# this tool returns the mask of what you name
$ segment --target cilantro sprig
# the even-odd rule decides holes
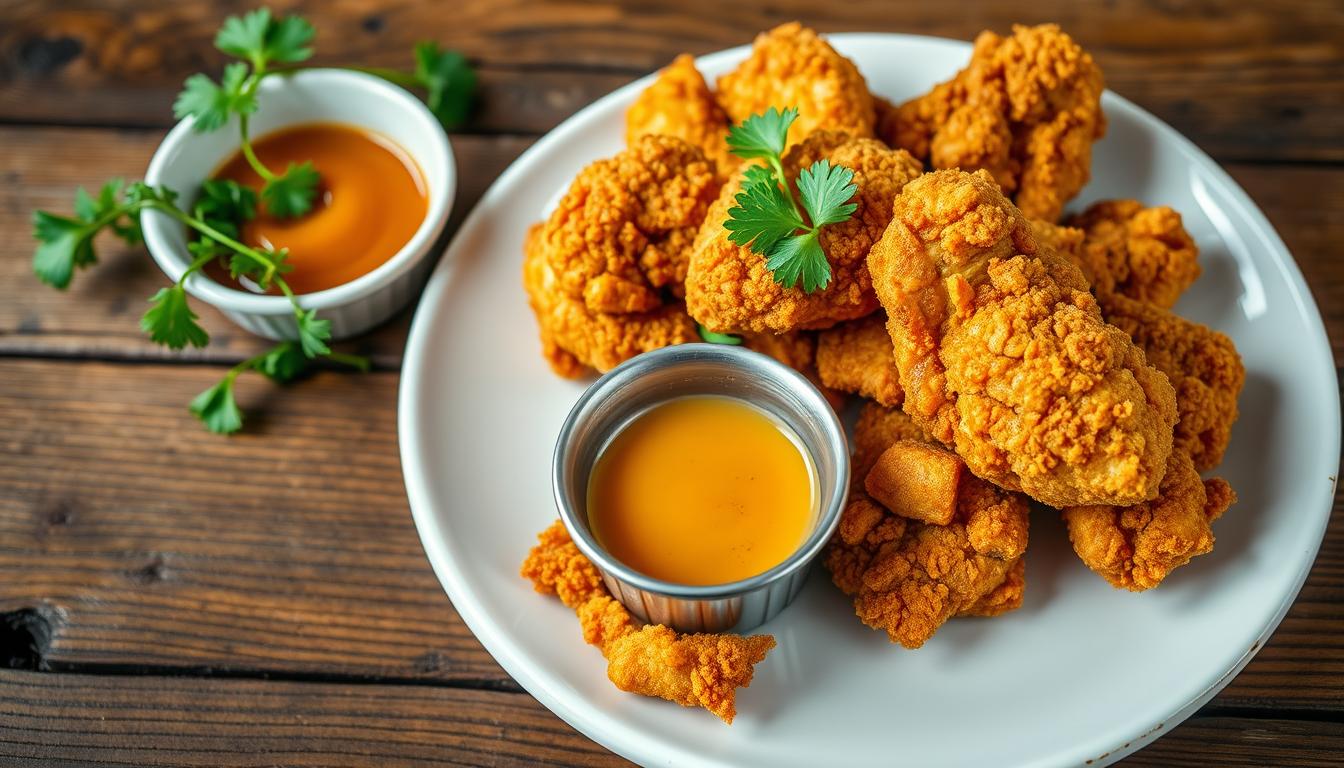
[[[291,301],[299,339],[282,343],[231,368],[222,380],[191,401],[190,409],[211,432],[230,433],[240,429],[244,420],[233,395],[234,382],[243,371],[256,371],[278,382],[289,382],[307,370],[313,361],[321,358],[367,370],[366,359],[330,351],[330,321],[318,318],[314,310],[304,310],[282,276],[290,270],[285,251],[250,247],[238,240],[240,225],[256,215],[256,194],[233,181],[207,180],[189,213],[176,206],[176,193],[167,188],[114,180],[106,183],[94,197],[81,188],[76,193],[74,216],[63,216],[43,211],[34,212],[34,236],[39,243],[34,255],[34,272],[41,281],[61,290],[69,286],[76,271],[97,263],[93,240],[106,230],[131,246],[143,241],[139,215],[148,209],[165,213],[196,233],[188,248],[193,260],[176,282],[155,292],[140,322],[141,329],[156,343],[175,350],[208,345],[210,336],[189,304],[185,287],[186,279],[215,261],[226,261],[233,277],[245,277],[265,291],[275,286]]]
[[[300,16],[275,17],[266,7],[239,17],[228,17],[214,39],[215,48],[240,60],[226,65],[218,83],[205,74],[191,74],[173,105],[178,119],[193,118],[196,132],[218,131],[236,115],[242,154],[263,181],[261,199],[270,214],[280,218],[303,216],[313,208],[322,177],[311,162],[292,163],[280,172],[264,164],[255,153],[249,133],[250,117],[257,112],[257,91],[263,79],[273,74],[296,71],[298,64],[312,57],[315,28]],[[462,54],[442,49],[432,42],[421,42],[414,47],[415,69],[410,72],[395,69],[346,67],[381,77],[404,87],[425,90],[427,106],[447,130],[456,127],[467,117],[475,87],[475,76]]]
[[[804,292],[810,293],[826,287],[831,280],[831,268],[819,238],[822,227],[847,221],[857,209],[857,203],[850,202],[857,191],[852,170],[821,159],[799,173],[796,184],[803,207],[798,206],[782,163],[788,130],[798,115],[798,109],[778,110],[772,106],[765,113],[752,116],[730,130],[727,141],[731,152],[744,159],[765,161],[746,168],[741,188],[724,224],[730,241],[766,257],[766,265],[777,282],[786,287],[796,287],[801,281]]]

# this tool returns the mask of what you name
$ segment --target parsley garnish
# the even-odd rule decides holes
[[[851,169],[833,165],[824,159],[801,171],[797,179],[798,194],[802,201],[801,211],[794,197],[782,164],[782,157],[789,128],[798,115],[796,108],[779,111],[771,106],[765,113],[751,116],[741,124],[731,128],[727,139],[730,150],[743,159],[762,159],[766,165],[752,165],[745,170],[742,186],[724,224],[730,241],[764,256],[776,282],[791,289],[801,281],[804,291],[809,293],[827,287],[831,278],[831,267],[818,239],[822,226],[847,221],[858,207],[851,201],[857,190]]]
[[[710,331],[701,324],[697,323],[697,331],[703,341],[713,344],[718,344],[736,346],[740,345],[744,342],[741,336]]]

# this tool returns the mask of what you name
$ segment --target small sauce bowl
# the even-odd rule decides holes
[[[835,531],[847,497],[850,469],[849,451],[841,422],[820,392],[803,375],[765,355],[735,346],[696,343],[663,348],[639,356],[606,373],[583,394],[568,416],[560,432],[553,460],[553,489],[560,517],[578,548],[598,567],[610,592],[639,619],[683,632],[745,632],[777,616],[798,594],[812,564]],[[590,528],[587,510],[588,484],[595,462],[612,439],[633,420],[653,406],[673,399],[699,395],[713,395],[739,399],[767,412],[795,433],[815,469],[817,508],[811,532],[788,558],[761,574],[726,584],[694,586],[663,581],[631,569],[600,546]]]

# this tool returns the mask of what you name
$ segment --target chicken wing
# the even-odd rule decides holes
[[[563,376],[581,376],[589,367],[603,372],[637,354],[666,345],[698,340],[698,335],[680,300],[691,243],[718,189],[712,166],[698,149],[678,139],[664,136],[646,136],[613,158],[594,162],[580,173],[545,224],[529,232],[525,246],[524,284],[540,328],[544,353],[555,371]]]
[[[1176,412],[1174,391],[1164,375],[1146,363],[1142,352],[1123,331],[1106,324],[1079,268],[1049,247],[1038,244],[1025,217],[1009,203],[986,171],[945,170],[928,174],[908,184],[895,201],[893,221],[868,257],[875,288],[886,311],[905,397],[904,408],[921,428],[957,451],[976,475],[1059,508],[1083,504],[1132,504],[1155,497],[1170,452]]]
[[[786,152],[782,162],[786,176],[793,181],[801,170],[824,158],[853,170],[857,192],[853,200],[858,208],[849,220],[822,228],[819,241],[830,263],[833,276],[826,288],[808,294],[800,287],[785,288],[776,282],[763,256],[731,242],[723,225],[740,189],[740,178],[726,184],[705,218],[692,251],[686,283],[686,298],[689,314],[712,331],[724,333],[755,332],[782,332],[827,328],[839,322],[868,315],[878,307],[865,259],[870,246],[879,239],[890,218],[892,201],[903,185],[920,173],[920,165],[904,151],[892,151],[874,139],[854,139],[844,134],[822,131]]]
[[[717,83],[717,97],[733,123],[740,123],[752,115],[762,113],[772,106],[778,109],[795,108],[800,112],[788,135],[788,144],[792,145],[823,129],[844,132],[856,137],[874,137],[875,113],[873,99],[861,74],[853,62],[838,53],[814,31],[793,21],[758,35],[748,58],[734,70],[720,77]]]
[[[1031,27],[1016,25],[1007,38],[986,30],[977,37],[969,65],[949,81],[937,86],[927,94],[900,105],[895,115],[884,118],[882,138],[894,147],[904,148],[936,168],[986,169],[1026,216],[1056,222],[1065,204],[1084,186],[1090,176],[1091,144],[1105,133],[1105,121],[1100,105],[1103,76],[1091,57],[1054,23]]]
[[[1167,206],[1145,207],[1135,200],[1112,200],[1095,203],[1082,213],[1068,218],[1065,224],[1083,231],[1084,239],[1078,253],[1081,266],[1098,297],[1117,294],[1169,309],[1200,275],[1197,246],[1183,226],[1180,214]]]
[[[679,634],[661,624],[638,627],[626,609],[609,595],[595,566],[578,549],[559,520],[538,536],[539,544],[531,550],[521,568],[521,574],[530,580],[538,592],[557,595],[566,606],[577,611],[585,641],[599,648],[608,661],[608,678],[622,691],[666,699],[688,707],[703,707],[730,724],[736,715],[735,698],[737,689],[749,686],[756,666],[776,644],[771,635],[742,636],[726,634]]]
[[[684,53],[659,73],[655,81],[638,96],[626,114],[626,139],[628,144],[635,144],[640,137],[647,135],[663,135],[676,137],[700,148],[706,157],[713,162],[720,177],[725,179],[741,162],[729,152],[726,140],[729,124],[727,116],[695,65],[694,57]]]
[[[1065,508],[1063,514],[1074,549],[1085,564],[1117,588],[1142,591],[1159,585],[1172,570],[1186,564],[1194,557],[1211,551],[1215,545],[1211,525],[1235,500],[1235,494],[1227,483],[1219,478],[1202,481],[1189,457],[1182,450],[1173,450],[1157,497],[1150,501],[1127,507],[1097,505]]]
[[[861,395],[887,406],[900,406],[903,396],[891,340],[885,328],[886,318],[880,312],[863,318],[843,323],[819,333],[817,338],[816,367],[821,381],[828,387],[838,391]]]

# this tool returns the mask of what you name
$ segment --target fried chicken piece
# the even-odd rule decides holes
[[[1098,297],[1117,294],[1169,309],[1201,274],[1196,243],[1184,228],[1180,213],[1166,206],[1146,207],[1134,200],[1112,200],[1095,203],[1080,214],[1068,218],[1066,225],[1084,231],[1084,241],[1078,253],[1080,265]]]
[[[680,302],[691,243],[718,189],[712,166],[698,149],[678,139],[664,136],[645,136],[614,157],[591,164],[579,174],[546,223],[529,233],[525,245],[524,284],[540,328],[544,354],[558,374],[578,377],[589,367],[603,372],[640,352],[700,338]]]
[[[1184,451],[1174,450],[1157,499],[1129,507],[1087,506],[1065,508],[1062,513],[1075,551],[1087,566],[1118,588],[1141,591],[1155,587],[1174,569],[1213,549],[1214,537],[1210,526],[1235,500],[1235,494],[1227,483],[1219,478],[1203,481]]]
[[[577,611],[585,641],[599,648],[609,663],[608,678],[622,691],[666,699],[688,707],[703,707],[730,724],[736,715],[735,690],[749,686],[756,666],[776,644],[772,635],[743,636],[727,634],[679,634],[661,624],[638,627],[626,609],[608,593],[596,568],[575,546],[559,520],[538,535],[539,544],[531,550],[521,568],[521,575],[531,580],[537,592],[557,595],[565,605]]]
[[[858,394],[888,406],[899,406],[903,398],[891,340],[886,330],[884,313],[876,313],[860,319],[843,323],[819,333],[817,338],[816,365],[821,381],[828,387],[843,392]]]
[[[626,142],[632,145],[644,135],[664,135],[678,138],[700,148],[706,157],[713,162],[720,177],[727,178],[741,161],[729,152],[726,140],[729,124],[727,116],[695,65],[694,57],[683,53],[660,72],[653,84],[640,93],[626,114]]]
[[[929,434],[955,449],[975,475],[1057,507],[1087,504],[1132,504],[1155,497],[1169,455],[1176,416],[1175,395],[1165,376],[1146,363],[1142,352],[1123,331],[1106,324],[1079,268],[1049,247],[1038,244],[1025,217],[1007,201],[988,173],[947,170],[930,173],[908,184],[895,201],[893,221],[868,257],[875,288],[886,311],[905,397],[904,408]]]
[[[1023,602],[1025,585],[1025,558],[1018,558],[1010,569],[1004,581],[997,587],[973,604],[954,615],[954,618],[963,617],[979,617],[988,618],[997,616],[1020,608]]]
[[[1077,265],[1091,284],[1089,274],[1082,255],[1085,237],[1084,231],[1074,227],[1055,224],[1038,219],[1030,219],[1029,223],[1038,244],[1052,249]]]
[[[566,295],[558,286],[555,272],[547,262],[541,240],[542,224],[537,223],[529,231],[526,239],[523,270],[524,286],[529,297],[529,303],[538,321],[543,355],[556,374],[568,378],[580,378],[595,370],[604,372],[641,353],[666,346],[701,340],[694,324],[679,301],[666,303],[649,312],[626,314],[615,314],[589,311],[583,301]]]
[[[838,411],[844,406],[845,400],[844,394],[825,385],[819,377],[815,363],[817,343],[816,334],[802,331],[781,334],[765,333],[741,333],[742,345],[747,348],[767,355],[803,374],[821,393],[831,407]]]
[[[853,478],[864,479],[882,454],[892,445],[901,440],[912,440],[932,443],[936,442],[905,413],[898,408],[888,407],[869,401],[861,408],[853,430],[854,453],[852,465]]]
[[[903,440],[895,443],[883,452],[864,479],[864,487],[871,498],[901,516],[939,525],[948,525],[955,516],[961,472],[965,464],[954,454],[923,441]]]
[[[1158,307],[1117,294],[1098,300],[1106,321],[1126,332],[1145,353],[1148,363],[1166,375],[1174,388],[1179,419],[1175,427],[1174,448],[1188,455],[1197,471],[1208,471],[1220,463],[1230,440],[1232,427],[1238,416],[1238,398],[1245,381],[1245,368],[1233,343],[1226,335]]]
[[[824,131],[816,133],[784,154],[784,173],[792,182],[801,170],[824,158],[854,171],[856,211],[848,221],[824,226],[818,239],[831,265],[832,279],[825,288],[809,294],[801,286],[786,288],[777,283],[763,256],[731,242],[723,225],[740,189],[741,178],[727,183],[705,218],[692,251],[686,283],[686,298],[689,314],[711,331],[724,333],[745,332],[784,332],[827,328],[839,322],[869,315],[878,305],[865,259],[869,249],[881,236],[891,216],[892,201],[905,183],[920,174],[920,165],[904,151],[892,151],[874,139],[854,139],[844,134]]]
[[[824,129],[844,132],[856,137],[874,137],[875,113],[873,99],[861,74],[853,62],[838,53],[812,30],[793,21],[758,35],[748,58],[734,70],[720,77],[717,82],[717,98],[734,124],[774,107],[778,109],[797,108],[799,113],[788,134],[788,146],[801,142],[816,131]]]
[[[867,626],[886,631],[891,640],[911,649],[921,647],[947,619],[960,614],[983,615],[1010,610],[1015,601],[1020,604],[1021,585],[1012,583],[1028,541],[1028,506],[1025,499],[963,472],[955,519],[945,526],[904,519],[882,508],[863,492],[854,493],[841,518],[837,534],[826,549],[825,562],[837,587],[854,598],[855,613]]]
[[[1104,134],[1105,122],[1100,103],[1104,78],[1091,57],[1055,24],[1030,27],[1016,25],[1008,38],[986,30],[977,37],[969,64],[951,80],[898,107],[895,117],[886,116],[880,136],[892,146],[904,148],[937,169],[987,170],[1026,216],[1056,222],[1065,204],[1087,183],[1090,173],[1092,143]]]

